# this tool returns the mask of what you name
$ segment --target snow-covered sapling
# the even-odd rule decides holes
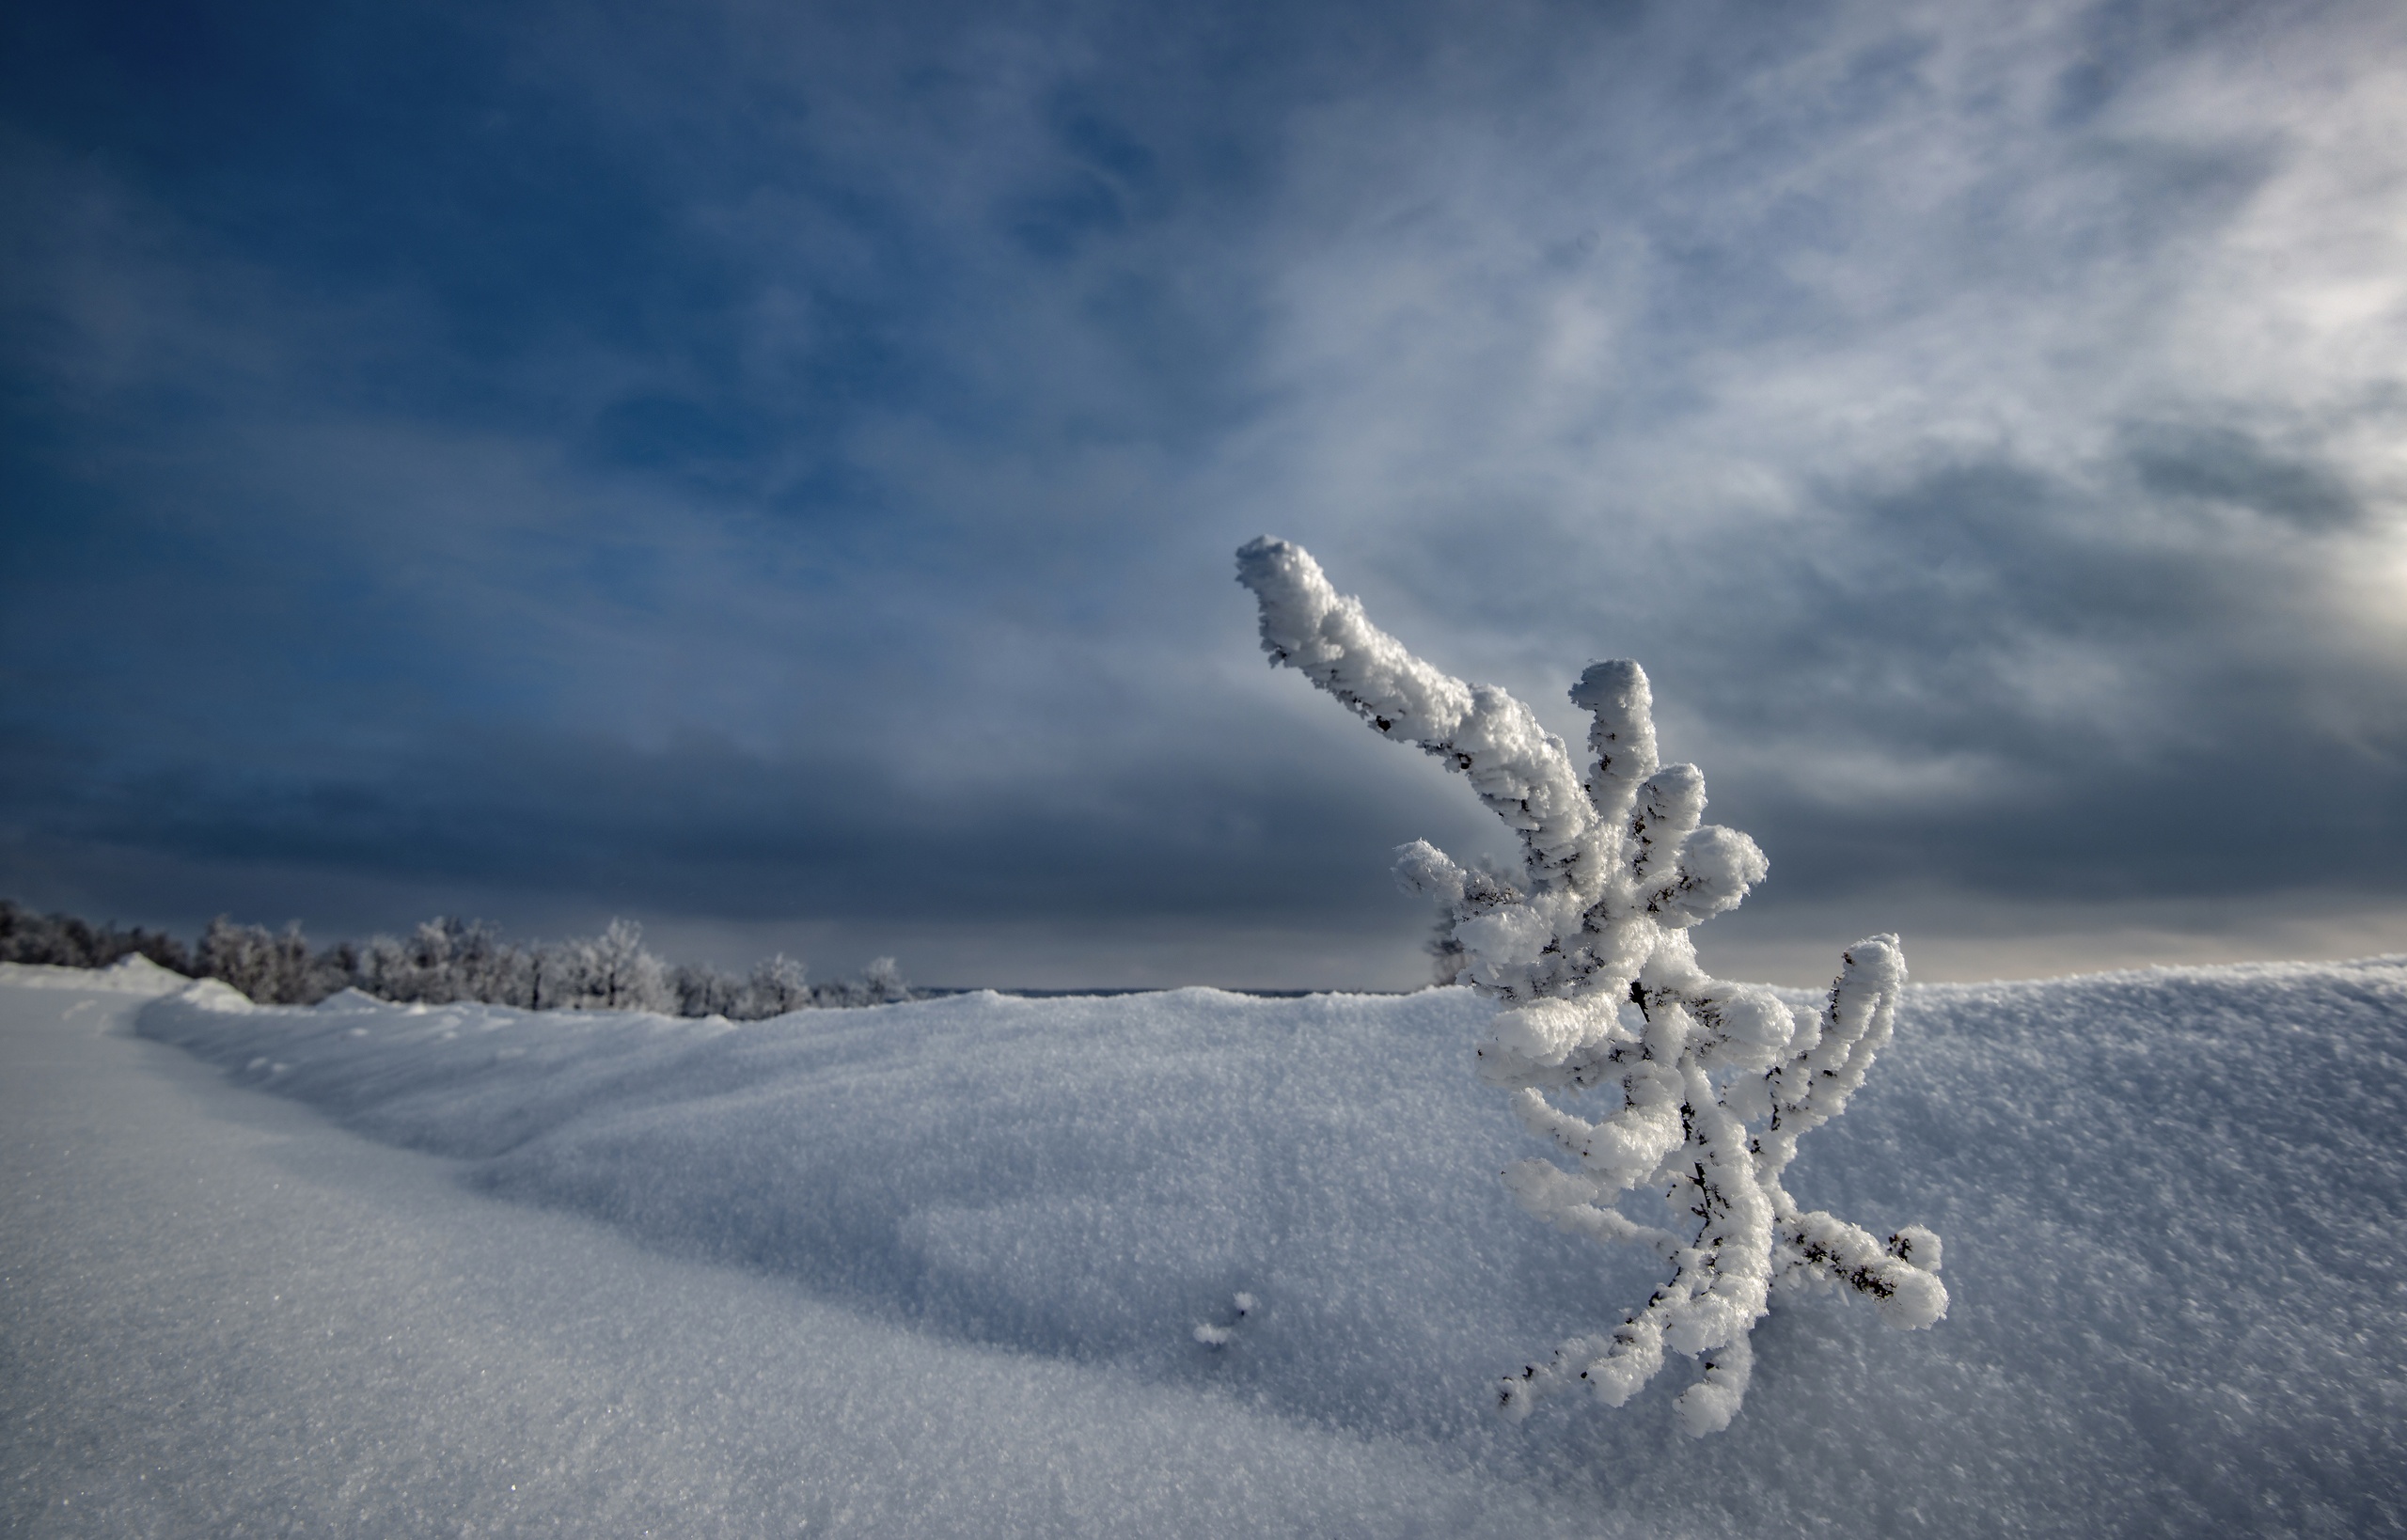
[[[1842,1283],[1870,1298],[1893,1327],[1927,1328],[1946,1312],[1939,1238],[1916,1225],[1881,1239],[1825,1212],[1801,1212],[1781,1183],[1801,1136],[1839,1113],[1891,1035],[1905,970],[1896,937],[1879,935],[1851,946],[1821,1011],[1791,1010],[1767,986],[1713,980],[1698,966],[1689,928],[1738,905],[1769,864],[1746,834],[1703,824],[1705,781],[1692,764],[1659,765],[1647,677],[1634,661],[1592,664],[1570,693],[1593,715],[1585,777],[1527,706],[1498,687],[1468,684],[1431,667],[1368,621],[1358,600],[1337,594],[1303,548],[1265,536],[1238,551],[1239,580],[1259,598],[1263,644],[1274,664],[1294,667],[1392,739],[1413,744],[1467,776],[1483,802],[1519,836],[1523,868],[1518,880],[1463,868],[1424,841],[1400,848],[1398,878],[1440,904],[1467,963],[1461,978],[1500,1004],[1477,1054],[1480,1076],[1509,1092],[1518,1120],[1575,1163],[1525,1159],[1502,1172],[1509,1190],[1529,1214],[1578,1236],[1652,1247],[1672,1268],[1672,1277],[1610,1331],[1572,1339],[1499,1385],[1499,1406],[1517,1422],[1548,1394],[1583,1385],[1607,1405],[1621,1406],[1676,1353],[1700,1360],[1703,1375],[1675,1400],[1678,1424],[1695,1436],[1723,1430],[1740,1406],[1751,1371],[1750,1333],[1776,1290]],[[1662,1194],[1674,1217],[1669,1227],[1642,1224],[1620,1211],[1618,1199],[1643,1190]],[[1603,1101],[1586,1117],[1563,1104],[1584,1093]]]

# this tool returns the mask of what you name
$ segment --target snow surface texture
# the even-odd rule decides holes
[[[1664,1367],[1667,1349],[1697,1359],[1703,1374],[1674,1404],[1681,1427],[1698,1437],[1727,1429],[1752,1377],[1751,1334],[1773,1293],[1842,1283],[1873,1300],[1892,1327],[1926,1328],[1946,1313],[1939,1237],[1913,1224],[1881,1239],[1826,1212],[1803,1212],[1782,1184],[1801,1136],[1839,1115],[1891,1036],[1905,970],[1896,936],[1874,936],[1850,947],[1821,1011],[1793,1010],[1770,987],[1717,981],[1699,968],[1688,929],[1739,904],[1769,865],[1747,835],[1701,823],[1705,781],[1693,764],[1659,765],[1648,680],[1634,661],[1592,664],[1570,693],[1593,716],[1586,776],[1524,704],[1498,687],[1471,685],[1433,668],[1368,621],[1358,600],[1338,594],[1302,547],[1264,536],[1237,552],[1239,580],[1258,596],[1264,650],[1358,713],[1384,736],[1413,744],[1462,773],[1522,842],[1523,888],[1459,866],[1424,841],[1399,850],[1399,880],[1439,902],[1474,988],[1500,1003],[1478,1054],[1481,1076],[1508,1090],[1522,1125],[1577,1161],[1571,1171],[1542,1158],[1515,1162],[1503,1181],[1527,1213],[1571,1234],[1653,1249],[1673,1274],[1607,1335],[1576,1335],[1500,1386],[1499,1406],[1518,1422],[1549,1392],[1583,1386],[1607,1406],[1622,1406]],[[1640,1189],[1662,1195],[1673,1229],[1638,1223],[1614,1205]],[[1548,1092],[1601,1092],[1607,1104],[1593,1122],[1550,1100]]]
[[[1310,1426],[1217,1391],[967,1343],[819,1299],[779,1278],[666,1256],[572,1214],[543,1212],[464,1190],[457,1163],[381,1147],[333,1127],[303,1107],[238,1089],[181,1052],[131,1038],[127,992],[0,987],[0,1533],[36,1537],[306,1535],[823,1536],[1293,1536],[1596,1532],[1563,1498],[1467,1469],[1415,1441]]]
[[[758,1418],[813,1417],[834,1383],[896,1430],[1003,1405],[979,1386],[1019,1372],[1035,1390],[964,1464],[945,1437],[895,1432],[888,1531],[900,1501],[974,1515],[998,1470],[1045,1468],[1030,1445],[1064,1448],[1081,1519],[1030,1518],[1023,1530],[1138,1533],[1192,1462],[1146,1477],[1149,1392],[1182,1418],[1224,1406],[1206,1532],[1285,1481],[1225,1420],[1307,1440],[1346,1496],[1293,1527],[1324,1533],[2381,1534],[2405,1532],[2398,1494],[2407,1489],[2407,961],[2165,971],[2038,983],[1908,988],[1881,1074],[1800,1154],[1787,1181],[1813,1201],[1889,1221],[1919,1209],[1948,1231],[1949,1328],[1898,1337],[1833,1297],[1804,1297],[1760,1326],[1751,1410],[1719,1440],[1690,1441],[1663,1419],[1542,1419],[1508,1431],[1464,1397],[1517,1343],[1565,1332],[1659,1265],[1634,1248],[1600,1251],[1493,1202],[1493,1177],[1524,1136],[1460,1052],[1493,1009],[1468,990],[1266,1001],[1207,991],[1034,1001],[983,995],[734,1026],[646,1016],[391,1006],[349,995],[312,1008],[252,1008],[212,984],[143,1007],[139,1029],[381,1139],[460,1158],[474,1187],[593,1218],[675,1255],[745,1264],[865,1320],[842,1369],[805,1374],[784,1412],[744,1365],[695,1365],[658,1346],[687,1313],[607,1315],[593,1335],[650,1354],[634,1377],[734,1375]],[[959,1384],[899,1344],[944,1341],[1008,1349]]]

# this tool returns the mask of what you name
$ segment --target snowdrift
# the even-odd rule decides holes
[[[100,969],[38,964],[0,963],[0,984],[99,993],[157,996],[179,992],[190,985],[191,980],[135,953]]]
[[[2147,971],[2042,983],[1911,987],[1895,1038],[1847,1117],[1808,1139],[1790,1179],[1799,1199],[1884,1225],[1919,1218],[1945,1235],[1949,1318],[1909,1335],[1836,1296],[1783,1303],[1756,1331],[1755,1389],[1726,1438],[1697,1444],[1671,1428],[1672,1374],[1617,1413],[1564,1401],[1510,1428],[1487,1411],[1488,1387],[1525,1353],[1646,1294],[1651,1258],[1603,1255],[1519,1214],[1496,1177],[1529,1143],[1467,1061],[1489,1009],[1465,990],[1273,1001],[1208,991],[1035,1001],[988,995],[749,1023],[385,1004],[348,992],[312,1009],[258,1007],[211,983],[144,1006],[138,1029],[379,1139],[455,1157],[482,1190],[585,1215],[677,1252],[744,1265],[922,1329],[1229,1396],[1360,1437],[1411,1441],[1448,1468],[1472,1463],[1670,1530],[2373,1533],[2401,1529],[2407,1403],[2407,957],[2354,964]]]

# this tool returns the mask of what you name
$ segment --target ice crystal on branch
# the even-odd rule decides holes
[[[1481,1076],[1505,1090],[1523,1126],[1572,1161],[1522,1160],[1502,1178],[1528,1213],[1575,1235],[1653,1248],[1672,1268],[1672,1277],[1610,1331],[1570,1340],[1500,1385],[1500,1407],[1518,1422],[1545,1395],[1583,1385],[1607,1405],[1621,1406],[1676,1354],[1696,1359],[1703,1374],[1675,1403],[1679,1424],[1697,1436],[1724,1429],[1741,1404],[1752,1366],[1749,1335],[1777,1289],[1842,1284],[1868,1296],[1894,1327],[1927,1328],[1946,1312],[1939,1238],[1916,1225],[1883,1239],[1824,1212],[1801,1212],[1781,1183],[1800,1137],[1840,1112],[1891,1034],[1906,970],[1896,936],[1875,935],[1849,948],[1823,1009],[1793,1012],[1768,986],[1716,981],[1698,967],[1689,928],[1736,906],[1769,870],[1765,856],[1744,833],[1703,824],[1705,780],[1692,764],[1659,764],[1647,678],[1634,661],[1592,664],[1570,693],[1592,715],[1585,777],[1527,707],[1499,687],[1468,684],[1431,667],[1368,621],[1358,600],[1338,594],[1301,547],[1265,536],[1238,551],[1239,580],[1259,598],[1264,649],[1346,704],[1384,736],[1416,745],[1461,773],[1521,841],[1519,882],[1463,868],[1424,841],[1399,850],[1398,879],[1439,904],[1467,982],[1501,1005],[1477,1053]],[[1626,1194],[1662,1194],[1672,1222],[1643,1225],[1617,1206]]]

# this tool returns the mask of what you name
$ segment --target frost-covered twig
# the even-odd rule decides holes
[[[1938,1237],[1913,1225],[1883,1240],[1824,1212],[1801,1213],[1781,1182],[1800,1136],[1838,1114],[1890,1036],[1906,971],[1896,936],[1877,935],[1852,946],[1821,1012],[1792,1012],[1766,986],[1716,981],[1699,968],[1688,929],[1738,904],[1769,864],[1744,833],[1703,824],[1705,781],[1692,764],[1659,765],[1646,675],[1627,659],[1590,665],[1570,694],[1593,716],[1585,777],[1526,706],[1498,687],[1470,685],[1429,666],[1368,621],[1358,600],[1337,594],[1304,549],[1266,536],[1238,551],[1239,578],[1260,600],[1263,645],[1274,663],[1296,668],[1389,737],[1415,745],[1462,773],[1521,841],[1521,884],[1463,868],[1424,841],[1399,850],[1398,879],[1439,902],[1468,961],[1463,979],[1502,1004],[1477,1054],[1481,1076],[1506,1090],[1523,1126],[1573,1161],[1522,1160],[1502,1176],[1527,1212],[1573,1234],[1654,1248],[1673,1276],[1609,1333],[1573,1339],[1500,1385],[1500,1407],[1517,1422],[1549,1393],[1580,1385],[1618,1407],[1660,1370],[1668,1351],[1697,1359],[1703,1374],[1675,1403],[1680,1425],[1698,1436],[1725,1428],[1741,1403],[1752,1366],[1749,1334],[1775,1288],[1842,1283],[1870,1297],[1892,1326],[1925,1328],[1945,1314]],[[1674,1213],[1671,1228],[1642,1225],[1615,1206],[1625,1193],[1660,1191]],[[1584,1118],[1553,1096],[1600,1095],[1599,1116]]]

